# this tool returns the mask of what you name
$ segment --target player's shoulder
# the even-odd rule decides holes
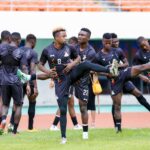
[[[91,51],[95,52],[95,50],[93,46],[89,44],[88,45],[88,49]]]
[[[15,50],[15,52],[23,54],[25,54],[25,47],[23,46],[21,47],[17,47]]]
[[[54,46],[53,47],[53,43],[50,44],[43,49],[43,51],[51,51],[52,50]]]
[[[123,49],[119,47],[115,49],[119,52],[122,52],[123,54]]]
[[[99,49],[96,54],[97,57],[99,57],[103,55],[102,49]]]
[[[5,44],[1,43],[0,46],[1,49],[9,48],[10,46],[10,44],[6,44],[5,42]]]
[[[36,49],[31,49],[32,54],[37,55],[38,54]]]
[[[121,47],[115,48],[112,47],[111,49],[116,52],[119,53],[123,53],[123,49],[119,48]]]
[[[140,58],[142,55],[142,50],[140,49],[138,49],[135,54],[135,58],[136,57]]]
[[[31,50],[27,47],[23,46],[19,47],[15,50],[17,51],[20,51],[20,53],[24,53],[24,54],[29,52]]]
[[[77,45],[73,45],[66,43],[64,45],[65,48],[74,49],[78,48],[77,47]]]

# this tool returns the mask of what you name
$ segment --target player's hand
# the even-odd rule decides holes
[[[114,76],[112,74],[108,74],[106,75],[108,78],[112,78]]]
[[[27,96],[30,96],[31,94],[31,89],[29,84],[27,84],[26,89]]]
[[[54,69],[50,69],[48,73],[48,74],[50,78],[54,78],[58,76],[56,70],[56,68],[52,68]]]
[[[150,79],[146,76],[142,76],[142,80],[147,83],[150,83]]]
[[[74,66],[73,63],[68,63],[63,71],[65,72],[63,73],[68,73],[73,67]]]

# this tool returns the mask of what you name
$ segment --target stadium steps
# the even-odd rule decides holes
[[[101,5],[100,1],[92,0],[21,0],[23,1],[17,0],[1,0],[0,3],[0,10],[7,11],[102,11]]]

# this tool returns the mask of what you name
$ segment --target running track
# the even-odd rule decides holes
[[[122,127],[125,128],[150,128],[150,113],[148,112],[139,112],[133,113],[133,112],[131,113],[122,113]],[[101,114],[96,114],[96,128],[113,128],[113,121],[110,113],[99,113]],[[48,129],[52,123],[54,118],[54,115],[36,115],[35,120],[35,125],[34,125],[36,129]],[[20,125],[19,126],[19,130],[26,130],[27,128],[27,115],[23,115],[21,119]],[[69,128],[73,128],[73,126],[69,114],[68,116],[68,120],[67,127]],[[81,119],[80,114],[77,114],[78,120],[78,121],[81,125]],[[90,113],[89,115],[89,127],[90,125],[90,120],[91,122]],[[9,120],[9,116],[8,115],[8,119],[7,122]]]

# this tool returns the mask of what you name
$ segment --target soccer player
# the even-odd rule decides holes
[[[119,63],[118,68],[120,68],[119,74],[118,77],[110,77],[112,76],[108,75],[109,82],[110,80],[111,96],[113,101],[114,109],[114,116],[116,123],[116,129],[117,133],[121,131],[121,103],[122,93],[123,87],[126,82],[132,78],[137,76],[144,71],[150,69],[150,63],[144,64],[146,65],[141,65],[130,67],[123,69],[124,64],[120,63],[122,59],[123,62],[124,58],[122,56],[121,51],[119,51],[116,49],[112,48],[112,37],[110,33],[105,33],[102,40],[103,46],[102,50],[99,51],[96,55],[95,62],[104,66],[108,66],[114,60],[112,59],[116,59],[118,62]]]
[[[2,63],[2,97],[3,103],[2,114],[1,131],[3,131],[6,125],[6,119],[8,112],[10,101],[12,97],[14,101],[15,112],[14,119],[14,123],[13,134],[15,134],[17,133],[17,129],[20,121],[21,116],[21,112],[23,101],[23,89],[22,84],[20,80],[17,75],[17,70],[20,65],[22,69],[22,70],[27,73],[27,67],[26,69],[27,61],[25,55],[24,56],[22,52],[18,47],[21,41],[21,37],[19,33],[17,32],[15,32],[11,34],[11,41],[10,45],[8,44],[5,45],[0,51],[0,56]]]
[[[34,81],[32,81],[27,84],[25,83],[23,86],[23,97],[24,97],[26,93],[29,101],[28,116],[28,130],[30,131],[34,131],[33,126],[35,113],[36,99],[37,95],[38,97],[38,92],[37,83],[35,79]],[[36,73],[36,65],[38,62],[38,57],[37,53],[34,49],[34,48],[36,44],[36,39],[35,35],[31,34],[28,34],[26,38],[26,42],[24,47],[18,48],[25,53],[23,54],[26,56],[27,62],[27,66],[26,66],[28,70],[28,74],[30,74],[31,75]],[[10,118],[10,123],[8,127],[8,131],[10,132],[13,127],[14,122],[14,118],[15,110],[13,110],[12,113],[11,120]],[[26,89],[28,89],[30,90],[28,94]]]
[[[74,36],[68,39],[68,44],[72,45],[73,46],[77,45],[78,43],[78,38]]]
[[[4,46],[5,48],[5,45],[9,44],[11,40],[11,33],[9,31],[5,30],[1,32],[1,39],[0,50],[1,52],[1,48],[2,50]],[[2,77],[2,65],[0,61],[0,123],[1,125],[2,117],[2,91],[1,87]]]
[[[83,136],[82,134],[83,139],[88,139],[88,116],[87,105],[89,97],[89,90],[90,74],[88,73],[81,78],[80,79],[77,83],[74,84],[75,90],[75,96],[79,99],[79,103],[81,114],[82,123],[83,129]],[[78,36],[78,42],[79,44],[75,47],[79,54],[81,58],[81,62],[88,61],[90,61],[91,62],[94,58],[96,54],[95,50],[94,49],[89,43],[90,38],[91,34],[91,31],[87,28],[82,28],[79,33]]]
[[[131,94],[136,97],[136,98],[141,105],[142,105],[150,111],[150,106],[148,102],[146,100],[142,94],[135,86],[131,81],[127,81],[127,83],[126,81],[123,87],[123,91],[127,91],[126,92]],[[114,33],[110,34],[112,35],[112,46],[115,50],[116,48],[118,52],[119,50],[121,55],[122,53],[122,57],[123,59],[121,61],[122,64],[124,64],[123,68],[124,66],[124,69],[126,65],[126,67],[129,66],[128,60],[126,58],[123,51],[119,46],[119,40],[116,34]],[[115,127],[116,127],[116,123],[114,115],[114,105],[112,105],[112,114],[114,122]],[[139,75],[141,79],[147,82],[145,78],[145,77],[142,76],[144,75]],[[149,79],[148,83],[150,81]]]
[[[44,67],[45,63],[48,61],[50,68],[56,68],[56,72],[58,76],[55,80],[55,92],[58,98],[57,100],[60,111],[60,119],[61,135],[62,139],[61,143],[64,144],[67,142],[66,135],[66,129],[67,117],[66,119],[67,111],[67,107],[69,92],[70,85],[71,85],[80,79],[84,74],[89,72],[91,71],[111,73],[111,74],[116,75],[118,74],[117,66],[118,65],[114,62],[111,67],[105,67],[87,61],[80,63],[80,56],[79,56],[77,51],[71,46],[66,44],[66,30],[62,28],[58,28],[54,30],[53,31],[54,42],[44,49],[41,56],[39,64],[39,69],[45,73],[46,74],[50,75],[52,72],[52,70],[49,70]],[[19,71],[18,70],[18,75],[22,80],[23,78],[27,80],[26,75]],[[34,79],[32,75],[31,77],[33,79]],[[70,60],[72,59],[73,61]]]
[[[150,45],[148,41],[148,40],[141,36],[139,38],[138,36],[137,43],[139,47],[139,50],[137,51],[133,60],[133,65],[138,65],[145,64],[150,62]],[[145,73],[139,76],[142,80],[144,79],[140,77],[143,77],[143,75],[145,79],[144,81],[148,83],[148,87],[147,88],[149,88],[149,87],[150,81],[150,72],[149,70],[145,72],[143,72]],[[148,93],[149,91],[149,89],[148,89]]]
[[[74,126],[75,131],[76,130],[78,130],[82,129],[81,125],[79,124],[78,123],[74,107],[74,98],[73,93],[74,89],[73,86],[71,86],[69,94],[68,107],[69,112],[72,122]],[[61,111],[57,110],[54,120],[50,128],[51,131],[58,131],[59,129],[57,126],[59,122],[60,118],[60,112]],[[78,38],[74,36],[68,39],[68,44],[72,45],[73,46],[77,45],[78,43]]]

